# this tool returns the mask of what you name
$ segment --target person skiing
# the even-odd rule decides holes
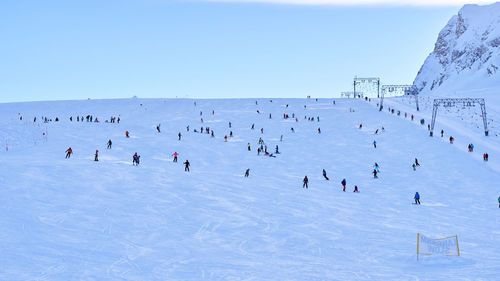
[[[254,127],[254,124],[252,124],[251,128],[253,131]]]
[[[326,180],[330,180],[329,179],[327,176],[326,171],[324,168],[322,171],[323,176]]]
[[[250,169],[248,168],[245,173],[244,177],[249,177],[249,173]]]
[[[230,121],[228,125],[229,125],[229,128],[231,128],[231,124],[232,125]]]
[[[322,129],[318,128],[318,134],[321,134],[321,130]]]
[[[178,140],[181,140],[182,135],[179,131],[178,136]]]
[[[138,166],[140,163],[140,155],[138,155],[136,159],[136,165]]]
[[[71,147],[69,147],[66,151],[66,157],[64,158],[70,158],[71,154],[73,153]]]
[[[136,151],[133,156],[133,165],[137,165],[138,163],[137,164],[138,155]]]
[[[413,204],[420,204],[420,196],[418,192],[416,192],[414,196],[415,203]]]
[[[378,178],[377,174],[377,170],[375,168],[372,173],[373,173],[374,177],[374,178]]]
[[[303,180],[303,188],[308,188],[308,179],[307,175],[306,175]]]
[[[375,133],[373,134],[378,134],[379,129],[376,129]]]
[[[233,137],[233,132],[231,130],[230,133],[229,137]]]
[[[212,129],[211,133],[211,137],[214,137],[214,131]]]
[[[416,167],[415,163],[412,163],[412,167],[414,171],[416,171]]]
[[[190,164],[188,160],[187,160],[183,163],[185,166],[185,171],[189,172],[190,171],[189,166],[190,168]]]
[[[359,129],[362,129],[362,124],[360,124],[359,127]]]
[[[187,132],[189,132],[190,127],[189,124],[186,128]]]
[[[278,145],[276,145],[275,150],[275,154],[280,154]]]
[[[420,165],[417,158],[415,158],[415,166],[420,166]]]
[[[484,153],[483,155],[483,159],[484,161],[488,161],[488,153]]]
[[[414,115],[412,113],[411,117],[411,121],[415,120],[414,119]]]
[[[379,172],[379,167],[378,163],[375,162],[374,167],[374,168],[377,172],[378,174]]]
[[[248,150],[249,151],[251,151],[251,147],[250,143],[247,144]]]
[[[343,191],[345,192],[346,186],[346,179],[344,178],[341,182],[341,183],[343,187]]]
[[[500,195],[498,199],[499,205],[499,209],[500,207]]]
[[[374,148],[376,148],[376,141],[374,139],[373,144]]]
[[[358,187],[355,185],[354,187],[354,191],[352,192],[359,193]]]
[[[174,156],[173,162],[177,162],[178,158],[176,157],[178,157],[178,153],[177,152],[173,152],[175,153],[170,156]]]
[[[283,135],[280,136],[280,141],[283,141]]]
[[[98,151],[97,149],[95,153],[95,157],[94,161],[98,161]]]
[[[258,155],[260,155],[261,149],[259,147],[257,151],[258,153]]]
[[[261,128],[261,132],[263,135],[263,128]]]
[[[454,139],[451,135],[449,139],[451,145],[452,143],[453,145]]]
[[[442,128],[441,132],[441,136],[442,138],[444,134],[444,130]]]
[[[127,138],[131,137],[129,135],[129,133],[130,132],[126,131],[125,134]]]
[[[112,148],[112,141],[109,139],[107,143],[107,148],[110,149]]]
[[[224,138],[225,142],[227,142],[227,135],[225,135]]]
[[[160,130],[160,124],[156,126],[156,128],[159,134],[161,131]]]

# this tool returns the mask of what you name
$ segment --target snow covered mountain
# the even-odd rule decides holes
[[[494,4],[481,6],[477,5],[466,5],[459,11],[458,15],[453,16],[439,34],[434,50],[427,58],[416,76],[414,84],[421,94],[452,95],[459,95],[465,93],[472,95],[476,92],[482,94],[485,90],[500,89],[500,1]]]

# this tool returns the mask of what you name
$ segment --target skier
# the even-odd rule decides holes
[[[444,130],[442,128],[441,132],[441,136],[442,138],[444,134]]]
[[[138,155],[136,159],[136,165],[138,166],[140,163],[140,155]]]
[[[307,175],[306,175],[303,180],[303,188],[308,188],[308,180]]]
[[[156,128],[159,134],[160,132],[160,124],[156,126]]]
[[[280,154],[278,145],[276,145],[275,150],[275,154]]]
[[[94,161],[98,161],[98,151],[97,149],[95,153],[95,157]]]
[[[374,134],[378,134],[378,130],[377,128]]]
[[[452,144],[453,144],[454,139],[451,135],[449,139],[451,145]]]
[[[412,113],[411,117],[411,121],[413,121],[414,117]]]
[[[378,163],[375,162],[374,167],[374,168],[377,172],[378,174],[379,172],[379,167]]]
[[[416,171],[416,166],[414,162],[412,165],[413,170]]]
[[[420,199],[419,201],[420,197],[420,196],[418,192],[416,192],[414,197],[415,203],[413,204],[420,204]]]
[[[354,187],[354,191],[352,192],[359,193],[358,187],[355,185]]]
[[[189,124],[186,128],[186,129],[189,133]]]
[[[376,148],[376,141],[374,139],[373,144],[374,148]]]
[[[244,176],[247,177],[249,177],[249,172],[250,170],[249,167],[246,171]]]
[[[322,172],[324,178],[327,180],[329,180],[328,176],[327,178],[326,170],[324,168]]]
[[[131,137],[129,135],[129,133],[130,132],[126,131],[125,134],[127,138]]]
[[[224,138],[225,142],[227,142],[227,135],[225,135]]]
[[[483,155],[483,159],[484,161],[488,161],[488,153],[484,153]]]
[[[137,160],[138,156],[136,151],[133,156],[133,165],[136,165],[137,164]]]
[[[293,127],[291,127],[291,131],[294,132],[295,132]]]
[[[254,127],[254,124],[252,124],[251,128],[253,131]]]
[[[416,166],[420,166],[420,165],[417,158],[415,158],[415,164]]]
[[[499,205],[499,209],[500,207],[500,195],[498,199]]]
[[[228,125],[229,125],[229,128],[231,128],[231,124],[232,125],[230,121]]]
[[[360,124],[359,127],[359,129],[362,129],[362,124]]]
[[[373,173],[374,177],[374,178],[378,178],[377,175],[377,171],[375,168],[372,173]]]
[[[173,152],[175,153],[170,156],[174,156],[173,162],[177,162],[178,158],[176,157],[178,157],[178,153],[177,152]]]
[[[111,149],[112,145],[112,141],[109,139],[107,143],[107,148],[110,149]]]
[[[341,182],[341,183],[343,187],[343,191],[345,192],[346,186],[346,179],[344,178]]]
[[[322,129],[318,128],[318,134],[321,134],[321,130]]]
[[[280,136],[280,141],[284,140],[283,139],[283,135]]]
[[[261,128],[261,132],[263,135],[263,128]]]
[[[251,147],[250,143],[247,144],[248,150],[249,151],[251,151]]]
[[[178,140],[181,140],[182,135],[181,134],[179,131],[178,136]]]
[[[66,157],[64,158],[70,158],[71,154],[73,153],[71,147],[69,147],[66,151]]]
[[[214,133],[212,129],[211,133],[211,137],[214,137]]]
[[[183,163],[185,166],[185,171],[189,171],[187,172],[191,171],[189,170],[190,164],[188,160],[187,160]]]

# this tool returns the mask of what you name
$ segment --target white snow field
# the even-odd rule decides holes
[[[337,99],[335,106],[331,99],[259,99],[257,106],[254,99],[198,100],[176,99],[91,100],[0,104],[0,280],[500,280],[500,211],[497,200],[500,194],[499,141],[495,134],[486,138],[479,129],[447,127],[453,116],[438,115],[435,137],[428,137],[427,127],[387,111],[379,112],[373,101]],[[417,232],[432,238],[458,235],[461,257],[425,256],[416,261]],[[281,152],[276,158],[256,155],[259,136],[271,152],[277,143]],[[76,122],[76,114],[98,116],[100,123]],[[192,131],[202,126],[214,129],[215,138]],[[387,106],[406,106],[411,114],[411,106],[387,98]],[[380,165],[379,179],[374,179],[371,174],[375,161]],[[135,151],[141,156],[141,164],[133,167],[131,158]],[[41,123],[41,116],[61,118],[59,122]],[[455,131],[456,144],[448,144],[448,130]],[[421,194],[421,205],[412,205],[415,191]],[[103,122],[119,114],[120,124]],[[301,188],[304,175],[309,177],[309,189]],[[304,120],[304,116],[319,116],[321,122]],[[421,164],[414,172],[411,166],[416,156]],[[185,173],[183,163],[188,158],[192,170]],[[466,144],[474,142],[475,152],[466,152]],[[340,180],[347,179],[347,192],[342,192]],[[65,151],[70,146],[75,153],[65,160]],[[173,163],[171,153],[179,152],[179,163]],[[483,162],[481,155],[489,151],[490,162]],[[231,129],[234,135],[226,144],[224,137]],[[96,148],[100,153],[99,163],[93,161]],[[113,149],[105,149],[108,138],[113,141]],[[322,169],[326,169],[330,180],[322,179]],[[443,139],[438,135],[442,125],[446,132]],[[251,169],[249,178],[243,177],[247,167]],[[282,113],[289,113],[290,119],[284,121]],[[359,187],[360,193],[353,193],[354,184]],[[383,126],[386,132],[373,133]],[[162,133],[154,129],[160,122]],[[124,138],[127,129],[132,138]],[[179,141],[177,135],[180,131],[184,137]],[[249,141],[253,151],[246,150]]]

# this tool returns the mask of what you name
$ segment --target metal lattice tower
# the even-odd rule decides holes
[[[409,90],[405,91],[405,92],[406,95],[410,95],[414,97],[415,99],[416,106],[416,110],[419,111],[418,96],[418,91],[416,87],[414,86],[412,86]]]
[[[360,94],[360,92],[364,93],[365,97],[369,97],[370,93],[375,93],[375,89],[374,89],[376,86],[376,90],[377,98],[381,97],[380,96],[380,78],[359,78],[355,77],[353,80],[353,84],[354,96],[355,97]],[[372,92],[370,90],[373,88]]]
[[[441,99],[434,99],[431,125],[430,136],[433,136],[433,133],[438,107],[442,105],[444,107],[451,107],[455,106],[460,105],[464,107],[474,107],[478,103],[481,107],[481,115],[483,120],[485,136],[488,136],[487,120],[486,115],[485,102],[483,98],[445,98]]]
[[[410,90],[412,86],[410,85],[382,85],[381,90],[380,102],[380,106],[379,110],[380,112],[383,108],[383,104],[384,96],[387,94],[391,93],[395,93],[397,94],[392,94],[392,96],[404,95]]]

